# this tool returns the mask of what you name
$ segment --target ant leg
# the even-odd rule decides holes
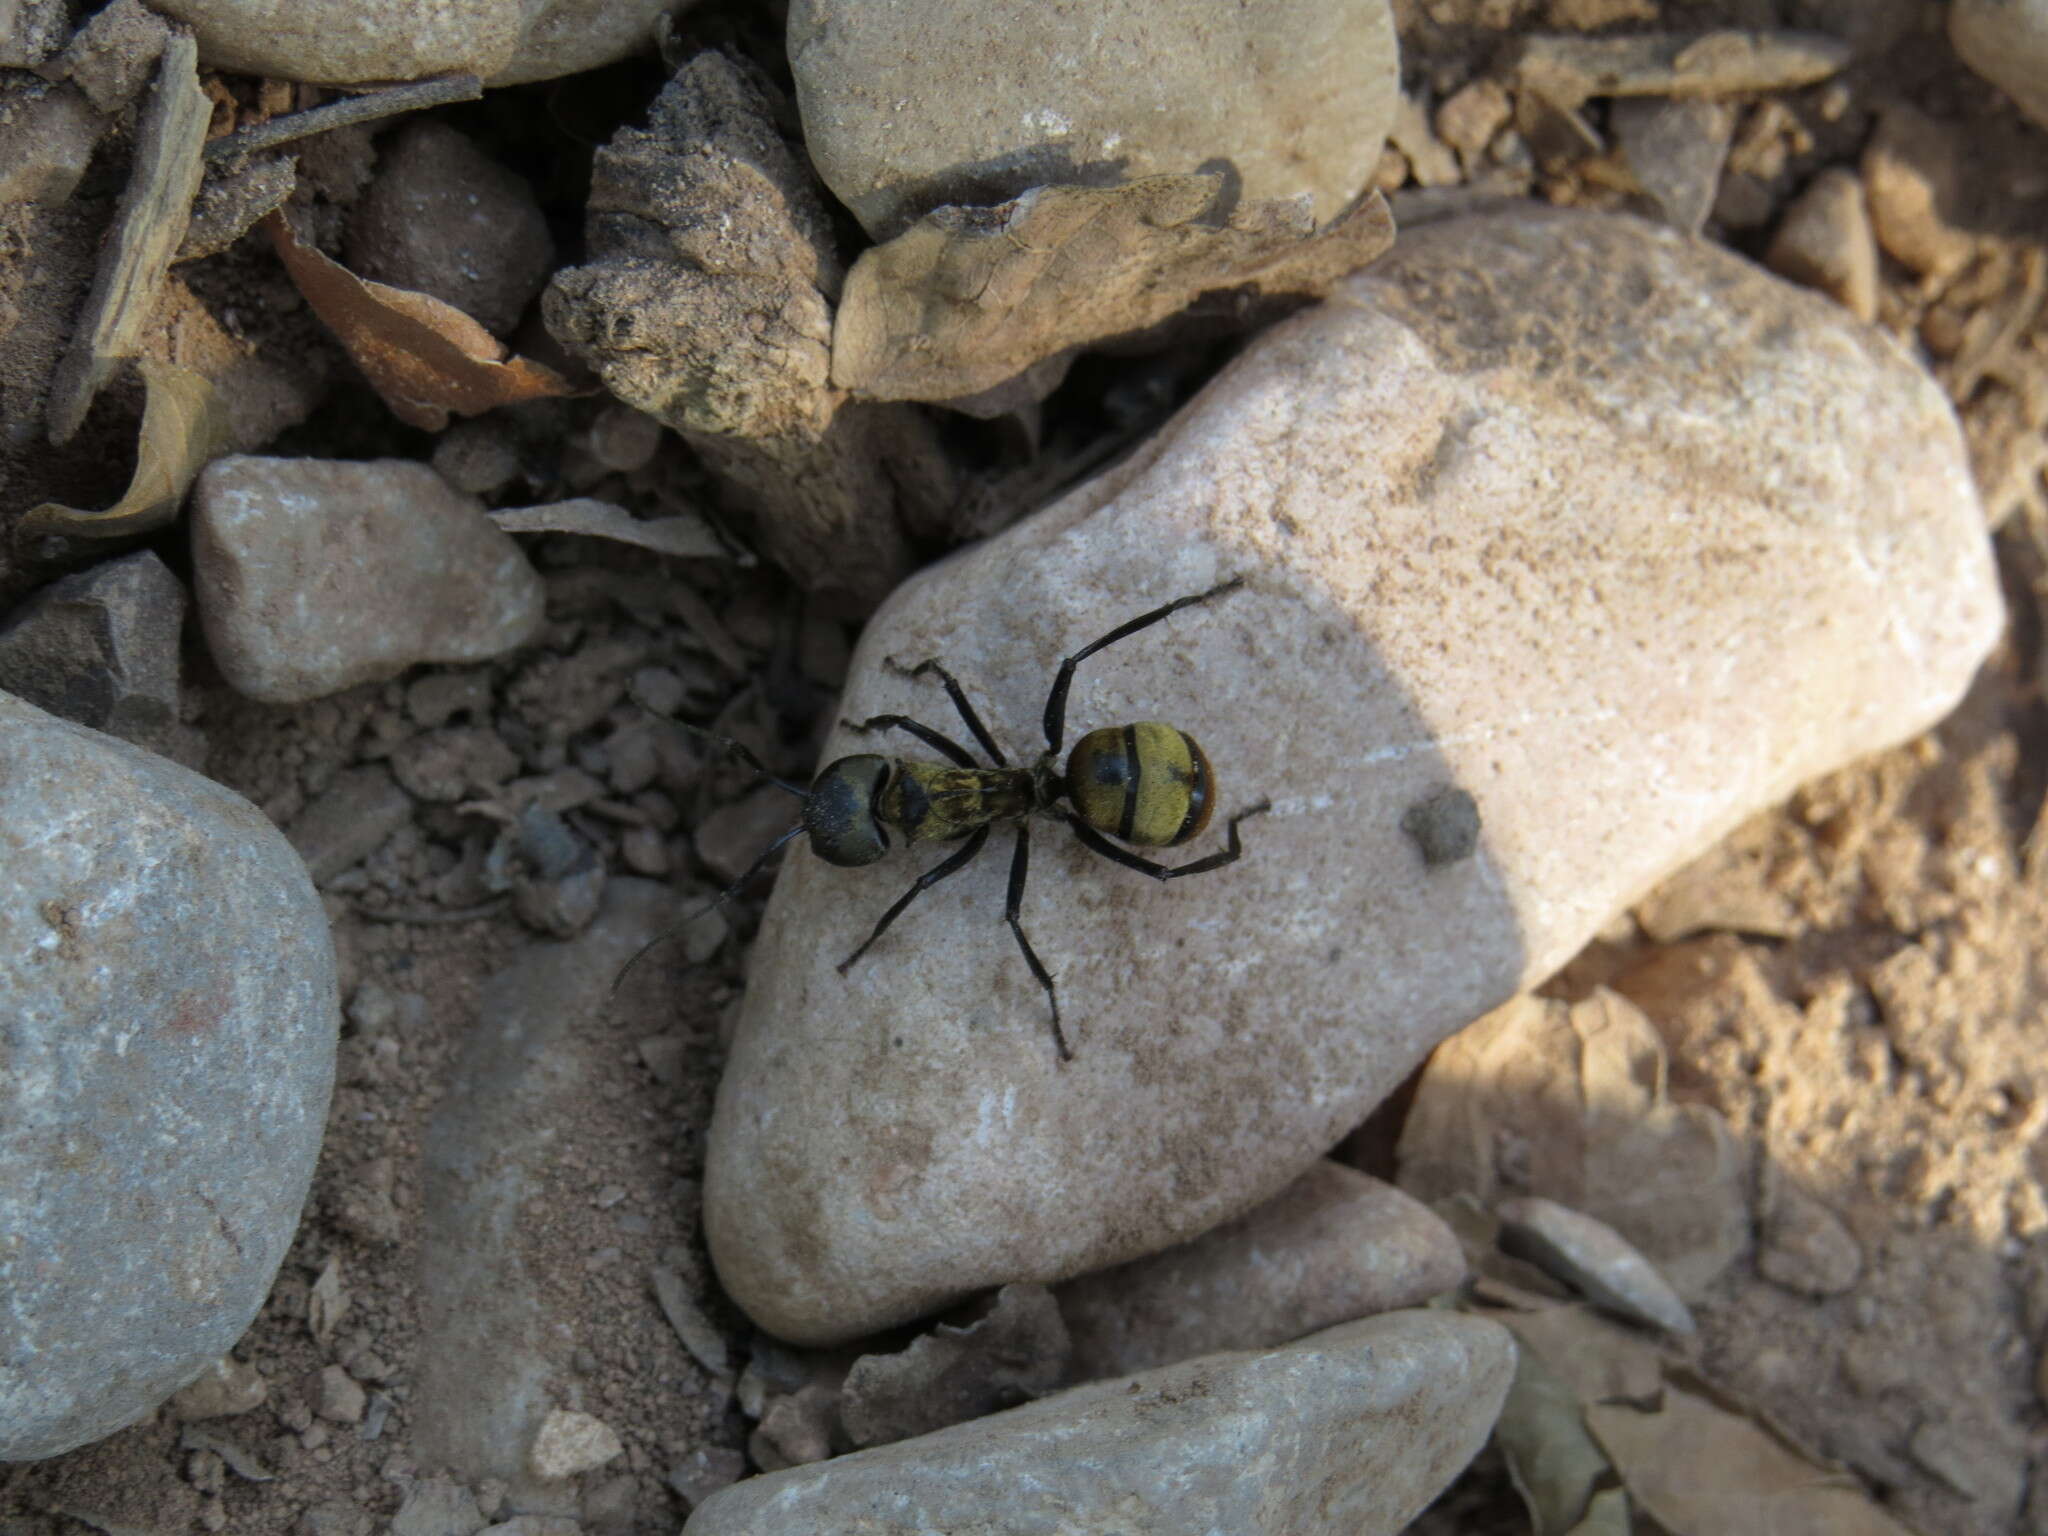
[[[917,896],[935,884],[960,871],[978,854],[988,838],[990,828],[985,823],[970,835],[965,845],[955,853],[922,874],[911,887],[885,912],[868,937],[859,947],[837,965],[842,976],[866,953]]]
[[[905,668],[891,659],[888,663],[913,680],[931,673],[940,679],[963,722],[996,767],[1007,767],[1007,759],[967,698],[957,679],[937,659],[928,659],[911,668]]]
[[[912,735],[962,767],[974,768],[979,766],[967,750],[934,729],[909,717],[898,714],[883,714],[858,722],[843,720],[842,724],[853,731],[861,733],[890,728],[900,729]]]
[[[1228,848],[1179,867],[1169,867],[1147,859],[1109,841],[1105,836],[1070,813],[1061,813],[1078,838],[1093,851],[1123,866],[1153,877],[1163,882],[1213,871],[1238,861],[1244,855],[1238,828],[1242,821],[1270,810],[1270,801],[1261,801],[1237,813],[1227,824]]]
[[[1022,926],[1020,915],[1029,864],[1029,842],[1028,821],[1019,820],[1006,902],[1006,920],[1033,975],[1045,991],[1051,1010],[1051,1023],[1059,1059],[1064,1062],[1074,1058],[1063,1029],[1054,983],[1029,941]]]
[[[731,885],[641,947],[616,974],[611,989],[611,995],[615,996],[629,973],[654,949],[672,939],[693,923],[717,907],[737,897],[766,866],[779,851],[805,829],[800,821],[781,835],[760,854],[749,868]]]
[[[1056,755],[1062,747],[1069,687],[1077,664],[1110,645],[1158,623],[1179,610],[1225,594],[1243,585],[1244,577],[1233,577],[1205,591],[1178,599],[1128,621],[1063,660],[1047,698],[1043,722],[1049,752]]]
[[[670,722],[678,728],[728,751],[752,771],[777,787],[799,798],[807,798],[808,790],[771,773],[750,748],[738,740],[715,733],[689,722],[677,719]]]

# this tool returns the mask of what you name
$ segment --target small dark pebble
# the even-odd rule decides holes
[[[1449,787],[1414,805],[1403,816],[1402,829],[1413,839],[1427,864],[1433,867],[1457,862],[1469,857],[1476,848],[1480,826],[1479,812],[1473,796],[1461,789]]]

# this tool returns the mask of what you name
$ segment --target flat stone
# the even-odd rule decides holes
[[[1501,1223],[1499,1241],[1503,1252],[1534,1264],[1598,1304],[1629,1319],[1683,1335],[1696,1331],[1692,1314],[1669,1283],[1636,1248],[1605,1222],[1542,1197],[1522,1197],[1501,1202],[1496,1211]]]
[[[1735,112],[1724,103],[1695,99],[1622,99],[1611,104],[1608,128],[1633,177],[1667,223],[1686,234],[1699,234],[1714,204],[1733,132]]]
[[[1226,162],[1247,201],[1311,196],[1317,221],[1327,221],[1366,188],[1399,99],[1397,41],[1386,0],[1268,0],[1183,7],[1168,19],[1145,0],[1106,0],[1078,9],[1007,0],[965,9],[924,0],[798,0],[789,7],[787,43],[809,153],[824,181],[878,241],[899,234],[924,213],[944,204],[993,205],[1045,184],[1112,186],[1156,174],[1196,172]]]
[[[1422,1203],[1354,1169],[1322,1159],[1266,1204],[1186,1244],[1062,1285],[1056,1293],[1073,1339],[1075,1379],[1120,1375],[1222,1350],[1266,1347],[1364,1316],[1413,1307],[1459,1283],[1467,1269],[1454,1232]]]
[[[1872,322],[1877,314],[1878,254],[1868,206],[1859,177],[1843,167],[1831,167],[1823,171],[1791,204],[1770,244],[1766,259],[1771,268],[1789,279],[1828,294],[1861,321]]]
[[[465,312],[498,336],[508,335],[543,284],[554,257],[545,219],[526,180],[487,156],[466,136],[442,123],[419,120],[403,128],[380,156],[377,174],[353,212],[347,242],[348,265],[358,276],[433,296]]]
[[[2048,128],[2048,0],[1952,0],[1947,11],[1949,39],[1968,67],[2007,92],[2023,112],[2044,128]]]
[[[544,616],[544,591],[539,577],[511,537],[495,527],[475,501],[455,491],[425,464],[396,460],[357,462],[231,456],[212,462],[194,485],[191,516],[196,596],[207,639],[223,675],[239,692],[269,703],[299,702],[396,675],[417,662],[479,662],[515,648],[532,636]]]
[[[1389,1536],[1403,1529],[1477,1452],[1495,1420],[1513,1374],[1514,1346],[1499,1324],[1454,1314],[1410,1311],[1344,1325],[1274,1351],[1217,1355],[1087,1386],[922,1437],[740,1482],[705,1499],[685,1525],[686,1536],[781,1536],[790,1531],[860,1531],[863,1536],[925,1536],[934,1531],[1118,1532],[1120,1536],[1173,1536],[1196,1531],[1248,1536]]]
[[[1724,252],[1629,218],[1519,209],[1421,226],[1329,302],[1266,332],[1138,456],[1035,517],[911,580],[868,623],[843,700],[846,717],[906,711],[958,732],[940,687],[881,665],[943,657],[1015,761],[1029,762],[1056,660],[1160,602],[1242,576],[1247,584],[1091,658],[1075,673],[1068,733],[1128,720],[1176,720],[1204,744],[1222,815],[1266,798],[1237,865],[1162,889],[1041,822],[1020,920],[1057,983],[1076,1059],[1059,1063],[1045,1003],[1002,920],[1008,859],[998,851],[933,889],[847,974],[836,969],[931,855],[843,870],[793,846],[763,921],[709,1139],[704,1226],[726,1290],[767,1331],[807,1343],[858,1337],[1003,1282],[1061,1280],[1185,1241],[1273,1196],[1365,1116],[1444,1036],[1554,972],[1641,893],[1804,780],[1919,732],[1955,704],[2000,630],[2003,610],[1962,439],[1941,391],[1893,345],[1823,300]],[[1482,828],[1472,857],[1432,868],[1402,826],[1407,809],[1451,787],[1472,795]],[[837,732],[823,754],[923,748]],[[1175,861],[1223,846],[1215,827]]]
[[[425,9],[409,0],[302,0],[285,7],[272,0],[162,0],[154,8],[190,27],[198,39],[202,61],[210,68],[290,80],[334,84],[384,82],[472,72],[496,85],[551,78],[588,70],[651,47],[658,19],[677,6],[679,0],[445,0]]]
[[[144,549],[50,583],[16,608],[0,633],[0,689],[74,723],[101,730],[149,750],[166,752],[178,727],[180,633],[187,605],[184,587],[155,554]]]
[[[387,838],[410,820],[413,802],[384,765],[373,763],[342,771],[292,819],[287,834],[315,883],[322,884],[357,864],[381,847]]]
[[[261,1306],[296,1228],[325,1124],[339,1020],[333,952],[323,911],[295,853],[261,813],[239,796],[162,758],[0,694],[0,1019],[6,1020],[7,1070],[0,1078],[0,1368],[0,1461],[49,1457],[130,1425],[218,1363]]]

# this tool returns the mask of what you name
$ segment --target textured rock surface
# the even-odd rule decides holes
[[[1953,0],[1947,11],[1950,40],[1965,62],[1975,71],[2007,92],[2028,116],[2048,129],[2048,0]]]
[[[209,644],[222,673],[239,692],[267,702],[301,702],[395,674],[420,661],[480,661],[514,648],[530,637],[543,618],[542,582],[514,541],[425,464],[394,460],[355,462],[234,456],[212,462],[193,486],[192,512],[195,595]]]
[[[779,1536],[792,1531],[858,1531],[863,1536],[922,1536],[931,1532],[1117,1532],[1129,1536],[1168,1536],[1212,1531],[1244,1536],[1392,1536],[1474,1456],[1494,1422],[1513,1373],[1514,1349],[1505,1330],[1485,1320],[1435,1312],[1402,1312],[1332,1329],[1273,1352],[1216,1355],[1128,1378],[1097,1383],[934,1434],[737,1484],[708,1498],[685,1525],[687,1536]]]
[[[1148,175],[1229,168],[1249,200],[1311,195],[1317,219],[1329,219],[1364,189],[1399,98],[1397,43],[1386,0],[1258,0],[1252,4],[1183,6],[1167,12],[1138,0],[1068,7],[1018,0],[965,8],[919,0],[797,0],[789,9],[788,44],[809,151],[824,181],[877,239],[889,238],[936,205],[1001,203],[1034,186],[1070,183],[1114,185]]]
[[[36,80],[9,80],[0,93],[0,205],[22,202],[62,203],[68,199],[85,172],[103,124],[87,98],[77,90]]]
[[[70,721],[104,731],[153,751],[168,751],[177,735],[180,637],[187,602],[183,586],[156,555],[144,549],[53,582],[12,612],[0,633],[0,688]]]
[[[706,1232],[728,1291],[768,1330],[807,1341],[855,1336],[997,1282],[1067,1278],[1187,1239],[1269,1197],[1365,1115],[1442,1036],[1552,971],[1657,879],[1805,779],[1924,728],[1957,700],[1998,630],[2002,609],[1962,442],[1942,395],[1896,348],[1820,297],[1631,219],[1521,211],[1422,227],[1329,303],[1267,333],[1135,458],[1032,520],[909,583],[867,628],[844,701],[849,718],[902,709],[956,730],[937,687],[883,669],[882,658],[944,657],[1012,750],[1028,755],[1054,660],[1151,605],[1239,573],[1248,586],[1084,663],[1072,690],[1072,727],[1166,718],[1198,735],[1217,771],[1223,810],[1270,796],[1237,866],[1160,889],[1043,825],[1023,922],[1058,981],[1078,1059],[1057,1064],[1040,995],[1001,923],[1006,860],[993,855],[932,891],[845,977],[836,970],[922,859],[846,871],[792,856],[765,919],[709,1145]],[[1472,794],[1482,826],[1474,857],[1430,869],[1402,827],[1405,811],[1451,786]]]
[[[542,300],[549,333],[600,376],[617,399],[677,430],[715,476],[740,488],[755,513],[763,550],[807,588],[836,587],[877,602],[911,566],[906,529],[932,526],[954,497],[953,472],[938,451],[931,422],[908,407],[848,401],[830,382],[833,307],[844,277],[825,200],[800,152],[782,137],[777,99],[757,74],[721,52],[705,51],[684,64],[647,110],[643,126],[623,126],[593,160],[585,264],[556,272]]]
[[[294,1232],[320,1141],[332,1081],[338,1014],[333,956],[324,915],[295,854],[259,812],[240,797],[163,759],[0,695],[0,1192],[0,1461],[51,1456],[139,1419],[221,1358],[257,1312]]]
[[[348,266],[360,277],[431,295],[464,311],[500,337],[509,334],[545,279],[554,254],[546,222],[527,181],[481,152],[468,137],[442,123],[422,120],[403,128],[380,156],[377,174],[353,214],[347,245]]]
[[[1465,1277],[1465,1260],[1456,1235],[1422,1203],[1356,1170],[1324,1159],[1270,1201],[1189,1243],[1068,1283],[1056,1293],[1073,1341],[1075,1379],[1125,1374],[1221,1350],[1266,1347],[1363,1316],[1417,1306]]]
[[[680,0],[443,0],[427,7],[406,0],[155,0],[155,9],[193,28],[206,66],[285,79],[339,84],[413,79],[445,73],[475,73],[499,84],[551,78],[597,67],[651,45],[658,18],[679,6]]]

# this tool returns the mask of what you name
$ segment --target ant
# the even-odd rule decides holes
[[[723,746],[763,778],[803,801],[800,821],[775,841],[714,905],[735,895],[791,838],[806,832],[815,855],[834,866],[857,867],[877,862],[889,851],[892,827],[909,842],[960,841],[959,849],[924,872],[882,915],[867,938],[836,967],[843,975],[867,953],[918,895],[964,869],[980,853],[997,821],[1016,825],[1004,916],[1032,974],[1047,995],[1057,1053],[1063,1063],[1074,1058],[1063,1027],[1054,982],[1025,934],[1020,917],[1029,864],[1029,823],[1035,815],[1063,821],[1092,852],[1163,882],[1214,871],[1241,859],[1240,823],[1271,808],[1263,799],[1229,818],[1226,849],[1173,868],[1122,847],[1165,848],[1186,844],[1208,828],[1214,806],[1215,779],[1209,761],[1192,737],[1165,722],[1138,722],[1088,731],[1060,766],[1070,684],[1079,662],[1188,608],[1223,596],[1244,585],[1240,576],[1158,607],[1121,624],[1061,662],[1042,712],[1047,749],[1028,767],[1011,766],[951,672],[933,658],[906,669],[891,659],[887,664],[910,678],[937,676],[972,737],[994,766],[980,766],[967,748],[917,719],[895,713],[843,724],[859,733],[902,730],[942,755],[946,763],[869,754],[840,757],[820,771],[807,789],[771,775],[744,744],[690,726],[686,728]]]

